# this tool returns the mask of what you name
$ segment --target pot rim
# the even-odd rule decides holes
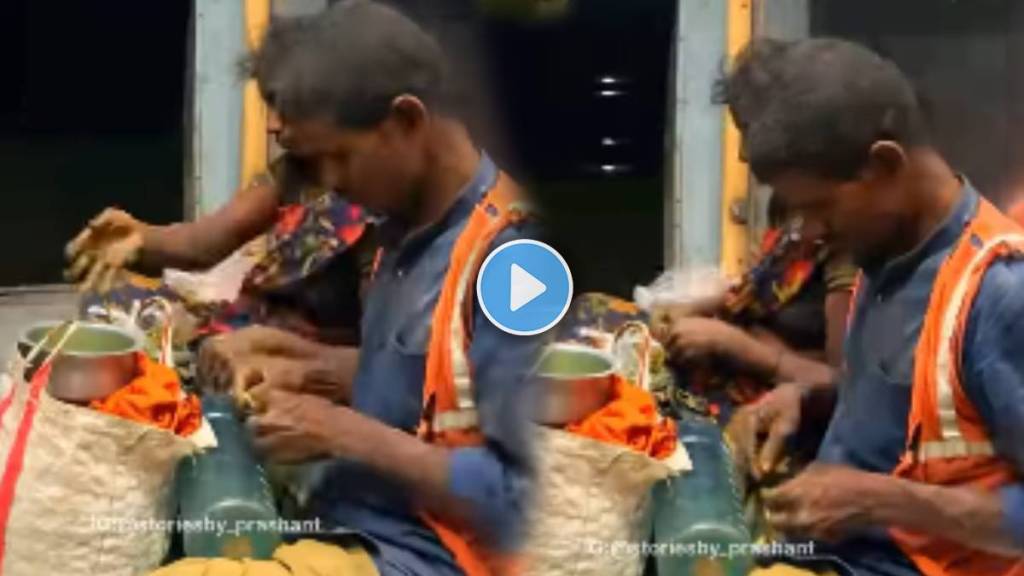
[[[614,356],[602,350],[587,345],[568,342],[556,342],[545,346],[537,361],[534,372],[536,376],[547,379],[576,380],[608,377],[617,372],[617,362]],[[578,376],[567,376],[560,374],[553,374],[540,371],[540,367],[545,357],[555,351],[563,351],[586,354],[597,357],[606,362],[608,366],[606,370]]]
[[[130,344],[120,350],[112,351],[81,352],[62,349],[57,355],[78,358],[91,359],[132,354],[143,350],[143,342],[141,337],[135,332],[114,325],[90,321],[78,321],[76,330],[86,329],[116,334],[129,340]],[[63,321],[51,321],[37,322],[25,328],[18,337],[18,344],[32,348],[39,342],[30,340],[28,336],[31,332],[42,329],[48,330],[58,327]],[[49,348],[44,346],[42,351],[49,352]]]

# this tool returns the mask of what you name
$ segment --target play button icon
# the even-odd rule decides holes
[[[517,264],[513,263],[511,267],[510,304],[510,308],[512,312],[517,311],[525,305],[544,293],[547,289],[546,285],[525,270]]]
[[[477,280],[477,298],[482,310],[488,319],[500,329],[511,334],[528,336],[543,333],[558,323],[568,310],[572,296],[572,277],[567,265],[561,255],[547,244],[532,240],[517,240],[503,244],[491,252],[482,264]]]

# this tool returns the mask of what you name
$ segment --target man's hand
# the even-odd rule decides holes
[[[284,463],[296,463],[332,456],[336,439],[335,431],[344,420],[358,415],[349,408],[339,406],[324,398],[266,386],[253,388],[253,395],[262,410],[260,414],[250,417],[249,426],[254,438],[255,447],[274,461]]]
[[[655,335],[662,343],[672,358],[684,361],[696,360],[716,355],[728,355],[733,353],[743,339],[742,331],[726,322],[717,319],[691,316],[675,316],[668,324],[657,329]]]
[[[290,366],[281,361],[270,367],[269,359],[307,360],[316,357],[317,344],[305,340],[293,334],[277,329],[260,326],[254,326],[231,333],[210,338],[203,344],[199,352],[198,369],[200,380],[213,389],[222,391],[238,389],[245,378],[253,378],[251,372],[268,370],[285,379],[293,372],[294,361]]]
[[[387,477],[403,482],[423,505],[433,511],[465,520],[464,502],[450,495],[449,468],[449,449],[427,443],[412,435],[348,408],[313,395],[293,392],[264,385],[255,387],[251,393],[262,410],[260,414],[250,417],[249,424],[256,448],[275,461],[291,463],[323,458],[343,458],[360,463]]]
[[[257,353],[242,356],[240,360],[236,362],[231,380],[231,392],[246,404],[252,404],[251,390],[259,386],[265,386],[293,392],[313,393],[307,384],[311,379],[311,361],[271,356]],[[326,394],[320,394],[331,400],[335,399]]]
[[[80,291],[98,290],[101,294],[109,291],[118,275],[124,269],[138,261],[143,248],[145,225],[124,211],[108,208],[90,222],[84,230],[66,246],[66,256],[71,265],[65,275],[68,280],[75,281],[83,279],[80,285]]]
[[[271,356],[257,353],[243,357],[235,370],[232,390],[236,396],[249,403],[253,401],[251,392],[254,388],[262,386],[323,397],[334,402],[348,404],[351,400],[351,376],[345,371],[345,367],[339,368],[327,358],[317,358],[307,359]],[[352,350],[353,358],[358,353]],[[339,348],[335,353],[342,352]]]
[[[784,384],[777,387],[754,404],[747,405],[736,412],[725,431],[736,451],[736,457],[747,467],[754,478],[759,479],[774,471],[782,458],[786,442],[798,429],[800,424],[802,404],[807,388],[799,384]]]
[[[847,467],[821,464],[813,464],[795,478],[772,490],[765,490],[763,494],[767,520],[772,527],[787,535],[832,541],[842,538],[853,530],[867,526],[871,520],[871,500],[868,496],[878,475]]]

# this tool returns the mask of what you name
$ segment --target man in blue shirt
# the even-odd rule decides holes
[[[964,392],[982,420],[996,459],[1011,469],[1014,479],[995,491],[914,481],[893,475],[905,454],[919,340],[939,269],[961,240],[983,201],[963,176],[956,175],[931,145],[917,98],[908,81],[894,65],[860,46],[837,40],[816,39],[797,42],[761,41],[751,45],[722,84],[723,96],[743,136],[743,152],[757,177],[770,185],[789,208],[826,225],[830,241],[850,252],[864,272],[846,346],[846,373],[837,386],[784,385],[737,415],[734,438],[758,478],[776,468],[787,441],[801,428],[827,419],[828,430],[814,465],[766,495],[767,519],[786,535],[818,539],[820,551],[857,575],[947,574],[910,559],[896,543],[889,529],[905,530],[1005,559],[1024,555],[1024,324],[1024,263],[1017,259],[996,260],[984,275],[962,338],[958,371]]]
[[[482,445],[447,449],[415,436],[423,412],[424,379],[433,316],[456,242],[474,211],[498,181],[499,171],[489,157],[477,149],[448,106],[452,100],[443,58],[435,41],[401,14],[372,2],[357,0],[338,3],[314,21],[276,23],[254,65],[264,97],[280,112],[290,149],[314,162],[325,185],[382,217],[380,232],[383,248],[365,306],[360,349],[327,348],[269,328],[254,328],[212,343],[203,353],[202,367],[207,374],[226,369],[240,388],[249,389],[260,414],[250,419],[257,446],[275,461],[294,462],[329,459],[316,466],[309,508],[337,538],[360,538],[383,575],[459,575],[467,571],[422,517],[423,512],[464,523],[488,549],[506,553],[517,550],[530,480],[527,374],[534,364],[539,340],[507,334],[489,322],[473,298],[468,354]],[[490,245],[536,236],[530,224],[511,224]],[[305,26],[301,39],[283,48],[273,41],[280,26]]]

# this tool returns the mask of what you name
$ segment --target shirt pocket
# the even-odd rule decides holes
[[[368,377],[355,399],[356,410],[374,417],[394,427],[410,432],[416,429],[421,416],[427,345],[429,338],[429,324],[409,318],[398,326],[386,339],[382,347],[373,353],[372,366],[372,377]]]
[[[847,451],[852,456],[856,464],[878,472],[889,472],[896,466],[905,446],[907,425],[910,406],[911,388],[910,375],[896,367],[897,373],[889,373],[885,366],[872,362],[861,373],[848,391],[847,398],[849,406],[842,410],[844,417],[843,436]]]
[[[398,354],[425,357],[430,338],[431,322],[425,321],[421,318],[410,318],[400,324],[390,336],[387,347],[392,352]],[[426,315],[428,319],[432,316]]]

